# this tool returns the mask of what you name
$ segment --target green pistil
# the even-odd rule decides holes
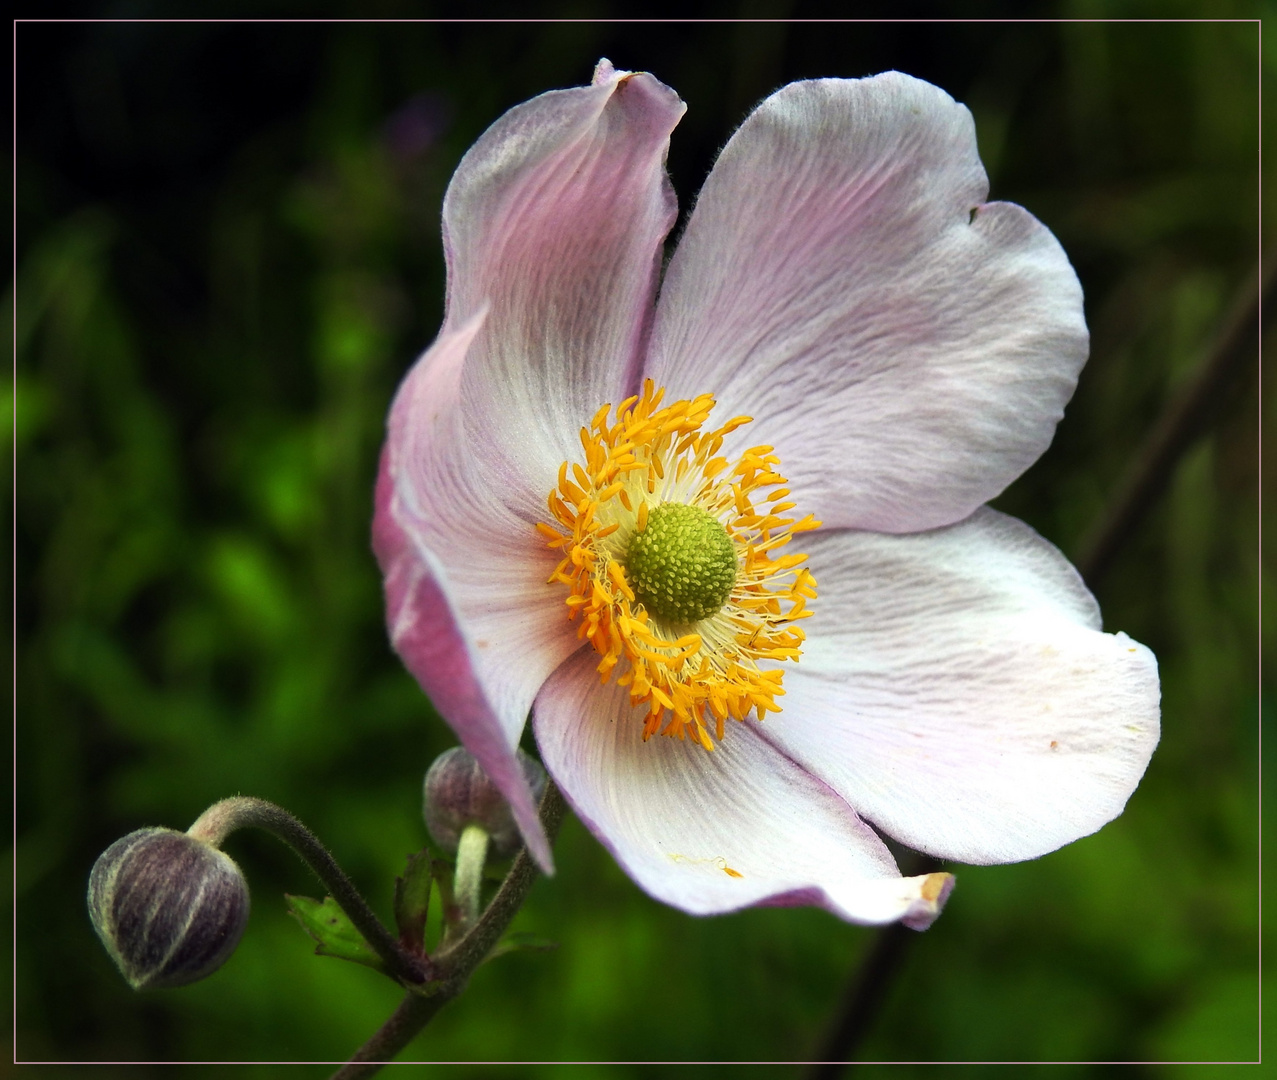
[[[637,598],[653,616],[672,623],[692,623],[716,614],[727,601],[736,582],[737,564],[734,546],[724,526],[710,514],[698,507],[677,503],[664,503],[650,509],[644,530],[634,534],[624,563],[628,578]]]

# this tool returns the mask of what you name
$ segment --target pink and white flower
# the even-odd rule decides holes
[[[949,894],[949,875],[903,878],[874,828],[920,851],[973,864],[1031,859],[1094,831],[1121,813],[1158,741],[1159,688],[1153,654],[1123,634],[1103,634],[1096,602],[1060,552],[1022,523],[984,507],[1047,448],[1088,351],[1080,285],[1053,234],[1018,205],[989,202],[970,113],[938,88],[901,74],[792,83],[762,102],[722,150],[663,276],[662,248],[677,211],[663,163],[684,103],[651,75],[617,72],[603,60],[590,86],[548,92],[505,113],[465,155],[444,198],[447,310],[439,337],[408,374],[393,405],[377,488],[374,545],[384,573],[391,638],[410,671],[509,800],[531,853],[549,871],[553,860],[515,750],[529,714],[544,763],[577,814],[638,884],[656,898],[698,915],[758,904],[816,903],[853,922],[929,925]],[[700,547],[716,545],[706,581],[730,566],[725,586],[698,583]],[[676,539],[640,565],[637,537],[658,535]],[[776,552],[800,533],[807,559]]]

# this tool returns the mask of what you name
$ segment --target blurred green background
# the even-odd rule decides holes
[[[134,995],[96,941],[83,908],[88,868],[110,841],[145,823],[184,828],[213,800],[239,792],[283,803],[316,830],[386,918],[394,875],[426,839],[417,806],[422,772],[452,738],[388,647],[369,535],[372,480],[387,407],[399,377],[434,336],[441,318],[440,200],[458,157],[503,110],[546,89],[587,82],[596,59],[656,73],[689,104],[668,158],[684,214],[723,141],[756,100],[790,79],[902,70],[938,84],[973,109],[993,197],[1023,203],[1060,237],[1085,286],[1093,353],[1052,449],[998,502],[1075,556],[1159,414],[1193,371],[1256,264],[1259,52],[1255,23],[849,24],[845,25],[23,24],[17,27],[17,639],[16,1056],[22,1060],[342,1060],[392,1011],[398,992],[374,972],[320,957],[285,911],[282,893],[319,893],[304,867],[266,835],[239,833],[227,845],[252,882],[255,908],[241,948],[216,976],[189,989]],[[1125,815],[1098,834],[1030,864],[957,870],[959,885],[943,917],[912,945],[860,1055],[867,1060],[1255,1060],[1258,1038],[1257,366],[1250,359],[1097,589],[1107,621],[1155,649],[1164,681],[1163,741]],[[800,1061],[812,1054],[874,932],[804,908],[695,919],[649,901],[574,820],[558,842],[558,877],[539,882],[515,926],[559,941],[557,952],[504,957],[483,969],[404,1056],[440,1061]],[[1197,15],[1194,4],[1078,3],[1032,8],[985,2],[979,15]],[[573,1076],[647,1074],[632,1066],[575,1070]],[[580,3],[580,16],[610,15],[609,5]]]

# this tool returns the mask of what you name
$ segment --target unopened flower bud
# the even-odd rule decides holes
[[[96,861],[89,879],[88,904],[93,926],[127,981],[137,990],[180,986],[202,979],[221,966],[237,946],[248,918],[250,902],[247,884],[237,865],[228,856],[207,842],[167,828],[142,828],[113,843]]]
[[[437,757],[426,774],[423,791],[423,815],[430,834],[445,851],[455,854],[462,831],[469,825],[478,825],[488,832],[492,848],[498,856],[513,855],[523,843],[508,805],[500,792],[470,753],[462,747],[454,747]],[[545,772],[539,764],[519,750],[518,759],[535,800],[539,801],[545,785]]]

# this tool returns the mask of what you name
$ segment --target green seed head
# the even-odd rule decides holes
[[[734,546],[723,525],[711,515],[698,507],[677,503],[664,503],[650,509],[645,529],[632,537],[625,561],[627,576],[637,598],[653,616],[674,623],[692,623],[717,613],[727,601],[736,582],[737,564]]]

